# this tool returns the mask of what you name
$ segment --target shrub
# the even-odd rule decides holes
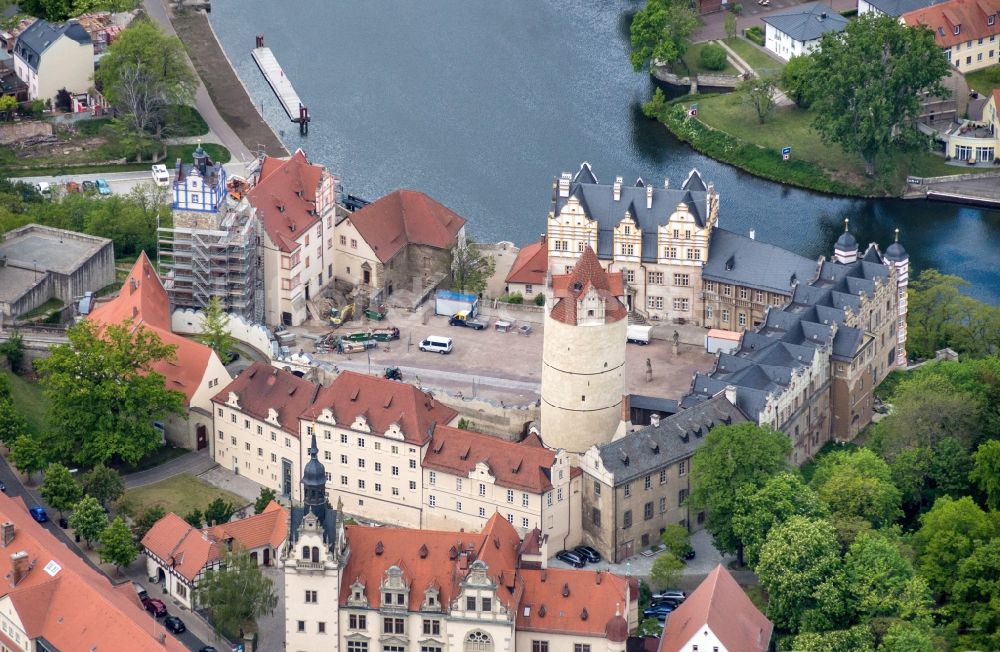
[[[539,307],[544,306],[545,302],[545,297],[544,293],[540,293],[536,294],[534,298],[534,304]]]
[[[727,59],[726,51],[720,46],[713,43],[709,43],[699,52],[699,64],[704,68],[709,70],[718,71],[722,70],[726,67]]]
[[[747,39],[761,46],[764,46],[765,39],[764,32],[759,26],[754,26],[747,29],[745,35]]]
[[[519,292],[513,292],[501,298],[501,300],[511,304],[523,304],[523,295]]]

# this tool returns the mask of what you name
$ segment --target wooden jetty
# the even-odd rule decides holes
[[[251,55],[275,94],[281,105],[292,122],[298,123],[302,135],[307,134],[310,120],[308,109],[301,101],[291,82],[285,74],[270,48],[264,46],[264,39],[262,35],[256,35],[256,47],[251,51]]]

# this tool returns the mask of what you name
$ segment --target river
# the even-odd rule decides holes
[[[528,243],[544,231],[552,178],[589,160],[602,183],[618,177],[677,185],[695,168],[716,185],[721,197],[720,225],[738,232],[756,231],[757,237],[811,257],[828,254],[847,216],[860,243],[876,241],[885,249],[898,226],[915,270],[933,267],[968,279],[970,295],[1000,305],[1000,275],[995,248],[1000,241],[1000,211],[933,202],[890,200],[871,201],[825,196],[764,181],[698,154],[642,115],[640,105],[652,94],[649,76],[633,72],[628,62],[628,23],[639,1],[506,0],[499,2],[384,0],[361,2],[354,0],[214,0],[210,22],[255,101],[291,151],[299,147],[342,178],[347,191],[373,200],[401,186],[422,190],[470,220],[469,230],[478,240]],[[256,34],[262,33],[313,116],[309,134],[303,138],[289,121],[249,55]]]

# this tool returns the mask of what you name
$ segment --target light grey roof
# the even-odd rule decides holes
[[[657,258],[657,226],[665,224],[680,203],[684,203],[700,227],[704,227],[707,217],[708,186],[696,169],[692,171],[680,188],[669,189],[654,186],[651,207],[647,209],[647,190],[651,184],[643,180],[643,184],[628,185],[623,182],[619,201],[614,201],[613,184],[600,184],[588,163],[584,162],[570,183],[570,195],[579,201],[585,213],[597,222],[598,232],[598,243],[596,252],[599,258],[607,259],[613,256],[613,232],[624,216],[627,209],[631,213],[643,235],[640,255],[643,262],[655,262]],[[561,211],[569,198],[555,196],[553,209],[555,213]]]
[[[648,426],[631,433],[622,438],[599,447],[599,454],[606,469],[614,475],[614,484],[618,485],[649,473],[675,461],[689,457],[703,442],[710,429],[718,425],[728,425],[747,421],[747,417],[722,394],[711,397],[660,421],[658,426]]]
[[[815,3],[807,5],[801,5],[791,10],[762,17],[762,20],[796,41],[806,42],[818,39],[825,33],[843,31],[849,20],[824,3]]]
[[[817,272],[817,262],[776,246],[716,227],[712,232],[708,258],[702,270],[702,278],[706,280],[738,285],[789,295],[793,282],[807,283]]]
[[[942,3],[948,0],[865,0],[868,4],[885,14],[896,17],[908,12]]]
[[[675,400],[659,397],[631,394],[629,397],[629,405],[633,408],[661,412],[668,414],[676,413],[679,409],[678,402]]]
[[[41,56],[54,43],[63,35],[81,44],[90,44],[92,40],[88,32],[76,21],[69,21],[63,24],[53,24],[39,18],[18,36],[15,47],[15,52],[32,70],[37,71]]]

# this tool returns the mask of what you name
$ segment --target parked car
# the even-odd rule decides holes
[[[684,591],[676,590],[665,590],[653,595],[652,600],[670,600],[679,602],[683,602],[686,598],[686,595]]]
[[[170,177],[165,165],[161,164],[156,164],[151,167],[151,173],[154,184],[160,187],[165,187],[169,185],[170,181]]]
[[[212,646],[204,646],[200,648],[199,648],[198,652],[217,652],[216,648]]]
[[[96,187],[94,182],[89,180],[83,180],[81,185],[83,192],[91,192],[95,191]]]
[[[100,179],[96,179],[95,184],[97,190],[100,195],[105,196],[113,194],[110,187],[105,179],[98,178]]]
[[[6,492],[6,486],[4,482],[2,481],[0,481],[0,492]]]
[[[667,614],[671,613],[674,609],[674,605],[664,604],[659,604],[647,608],[643,610],[643,616],[647,618],[655,618],[660,619],[665,618]]]
[[[164,621],[164,625],[167,630],[175,634],[179,634],[186,631],[186,627],[181,619],[175,616],[167,616]]]
[[[484,321],[480,320],[468,311],[461,311],[454,314],[449,320],[449,326],[462,326],[474,329],[475,330],[482,330],[486,328],[488,324]]]
[[[155,598],[151,598],[148,595],[140,598],[144,608],[156,617],[162,617],[167,615],[166,607],[162,600]]]
[[[420,343],[419,350],[427,352],[437,352],[442,354],[446,354],[451,352],[453,348],[452,338],[436,336],[429,336]]]
[[[234,363],[240,359],[240,354],[234,350],[230,350],[227,354],[224,364],[227,365]]]
[[[585,560],[590,563],[599,563],[602,559],[600,553],[595,549],[589,546],[582,545],[577,547],[573,550]]]
[[[37,192],[43,195],[49,195],[51,192],[51,186],[49,182],[42,181],[34,184],[34,187]]]
[[[33,507],[29,509],[29,511],[31,516],[36,522],[41,523],[46,523],[49,519],[46,512],[44,508],[40,507]]]
[[[74,181],[66,182],[66,192],[72,194],[76,194],[81,192],[80,184]]]
[[[584,567],[586,563],[582,557],[574,551],[562,550],[555,555],[556,558],[576,568],[580,568]]]

